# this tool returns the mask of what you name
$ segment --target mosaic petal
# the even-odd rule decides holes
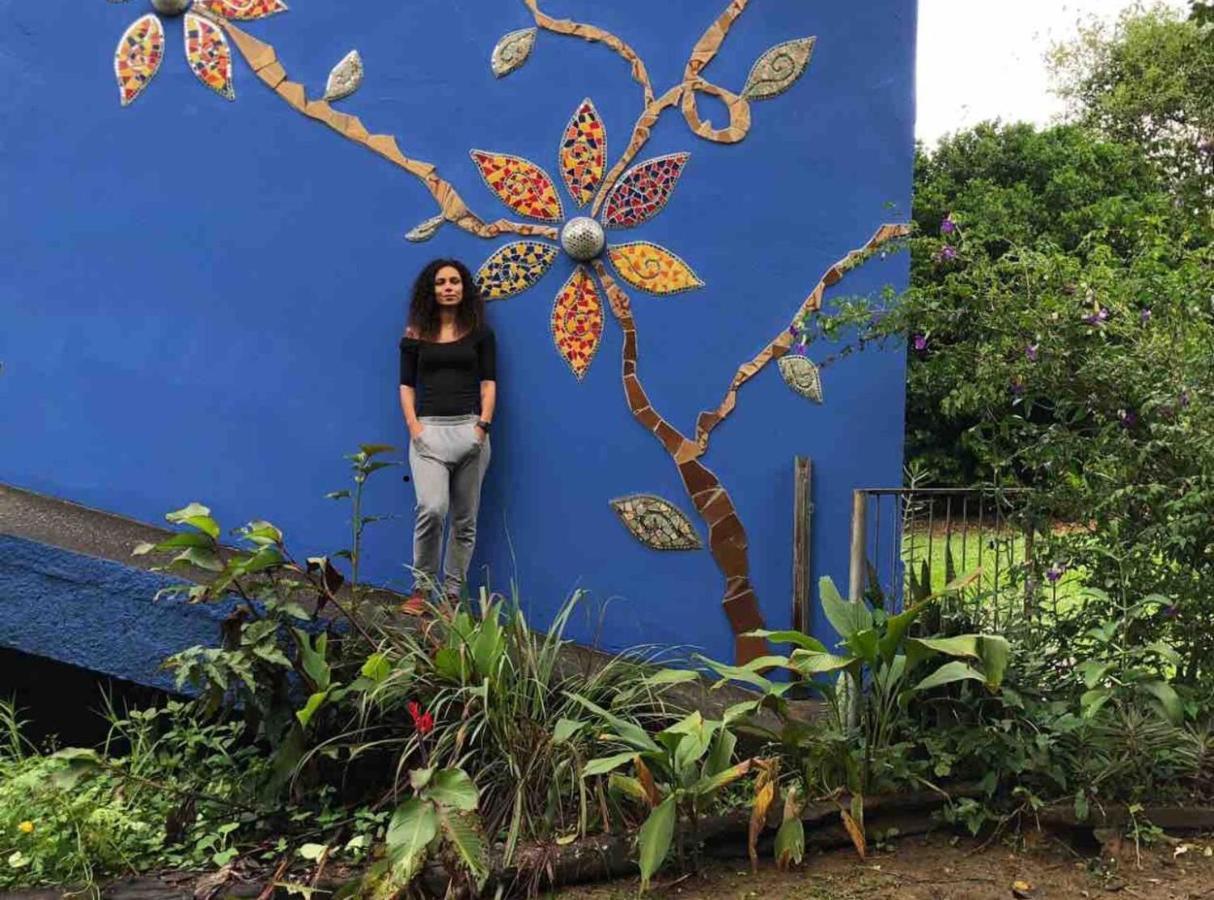
[[[537,29],[533,27],[507,33],[500,39],[492,52],[491,59],[492,70],[496,77],[503,77],[523,65],[529,56],[534,45]]]
[[[483,263],[476,275],[477,282],[485,301],[508,298],[522,292],[533,285],[546,273],[558,256],[558,250],[555,246],[536,241],[518,241],[499,248]]]
[[[510,209],[522,215],[545,221],[560,222],[563,218],[563,209],[555,187],[549,175],[533,163],[519,157],[473,149],[471,155],[487,185]]]
[[[685,515],[675,506],[661,497],[647,494],[635,494],[610,501],[613,508],[622,522],[639,542],[653,549],[672,551],[701,549],[702,545],[699,535]]]
[[[594,282],[585,268],[579,266],[558,293],[552,314],[551,327],[557,348],[579,380],[584,377],[600,344],[604,325],[603,308]]]
[[[790,354],[781,357],[778,361],[779,370],[787,385],[805,398],[820,404],[824,402],[820,370],[813,361],[804,356]]]
[[[816,41],[814,37],[786,41],[771,48],[762,54],[751,69],[741,96],[748,100],[768,99],[786,91],[799,79],[809,65]]]
[[[565,128],[559,154],[561,173],[569,192],[577,206],[584,206],[592,200],[605,172],[607,151],[605,129],[595,107],[590,99],[585,99],[581,104]]]
[[[603,216],[603,223],[608,227],[626,228],[635,226],[653,217],[666,205],[690,155],[684,152],[650,159],[635,166],[627,171],[608,196]]]
[[[608,255],[613,265],[622,278],[635,287],[654,294],[667,295],[702,287],[703,283],[691,268],[678,256],[658,245],[647,242],[633,242],[608,247]]]
[[[158,70],[164,55],[165,36],[163,28],[155,15],[147,14],[135,21],[122,36],[115,50],[114,67],[120,91],[121,105],[127,106],[144,90]]]
[[[242,20],[255,20],[288,10],[287,4],[281,0],[195,0],[197,6],[201,9],[229,19]]]
[[[235,98],[231,50],[221,29],[213,23],[199,16],[187,13],[184,18],[185,48],[190,67],[201,82],[231,101]]]

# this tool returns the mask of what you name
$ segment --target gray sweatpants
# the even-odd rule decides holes
[[[491,450],[488,435],[481,443],[475,426],[477,415],[459,416],[429,416],[418,419],[424,427],[418,437],[410,440],[409,459],[417,501],[413,553],[415,589],[429,592],[438,586],[438,568],[444,529],[449,513],[450,527],[443,567],[442,589],[445,596],[459,594],[466,578],[475,544],[481,484],[490,459]]]

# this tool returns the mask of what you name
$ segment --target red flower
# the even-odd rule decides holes
[[[434,729],[434,720],[432,714],[428,711],[423,713],[419,704],[415,701],[408,702],[408,710],[413,721],[414,726],[417,732],[421,735],[427,734]]]

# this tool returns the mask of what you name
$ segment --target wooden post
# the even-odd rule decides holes
[[[812,497],[812,461],[809,457],[795,456],[794,461],[794,497],[792,629],[808,634],[812,626],[811,612],[811,588],[812,578],[811,555],[811,539],[813,510]]]
[[[862,599],[866,580],[866,542],[867,530],[866,526],[867,498],[862,490],[854,490],[853,495],[849,572],[849,589],[848,596],[851,601],[858,602]]]

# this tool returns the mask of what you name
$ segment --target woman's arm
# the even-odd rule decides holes
[[[480,384],[481,412],[480,419],[486,422],[492,422],[496,401],[496,381],[482,380]],[[478,425],[477,429],[483,442],[486,434]]]
[[[416,412],[416,392],[413,386],[401,384],[400,389],[400,402],[405,421],[411,438],[415,438],[420,434],[424,427],[418,419]]]

